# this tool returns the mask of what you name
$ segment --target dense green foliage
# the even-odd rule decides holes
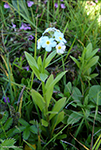
[[[100,150],[101,146],[101,58],[101,30],[100,32],[101,24],[101,14],[100,10],[101,4],[100,0],[91,1],[71,0],[33,0],[29,1],[23,0],[2,0],[0,3],[0,28],[1,32],[0,39],[0,150],[18,150],[22,149],[26,150],[30,149],[35,150],[56,150],[60,149],[67,150]]]

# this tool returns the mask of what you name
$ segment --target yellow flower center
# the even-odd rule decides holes
[[[40,42],[40,39],[37,41]]]
[[[60,40],[63,40],[61,39],[63,38],[59,37]]]
[[[51,43],[48,41],[45,43],[48,45]]]
[[[58,48],[60,51],[61,47],[61,46],[59,46]]]

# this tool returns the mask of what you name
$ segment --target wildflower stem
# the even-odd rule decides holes
[[[61,55],[62,62],[63,70],[64,71],[65,71],[65,67],[63,57],[63,55]],[[64,75],[63,80],[65,86],[66,83],[66,75]]]

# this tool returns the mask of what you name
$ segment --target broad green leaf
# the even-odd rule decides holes
[[[58,114],[60,110],[61,111],[65,105],[66,99],[64,96],[63,98],[59,99],[55,104],[52,110],[54,112],[58,112]],[[57,114],[50,114],[49,119],[50,120]]]
[[[47,80],[48,75],[44,73],[40,73],[40,80],[44,82],[45,82],[46,78]]]
[[[72,98],[77,101],[80,102],[80,101],[82,97],[82,95],[80,91],[77,87],[73,87],[72,94]]]
[[[37,62],[39,70],[42,69],[42,64],[43,66],[41,56],[39,56],[37,60]]]
[[[89,96],[91,101],[98,105],[101,105],[101,86],[99,85],[94,85],[90,88],[89,92]]]
[[[41,118],[42,125],[46,127],[48,126],[48,122],[42,119]]]
[[[26,127],[26,128],[23,133],[23,137],[26,141],[30,135],[30,131],[29,127],[31,126]]]
[[[53,81],[53,74],[51,74],[46,83],[45,87],[46,91],[46,95],[47,107],[48,107],[53,93],[53,86],[49,87],[51,86],[50,85]],[[50,87],[50,90],[46,90],[49,88]]]
[[[42,112],[44,110],[45,106],[45,102],[42,96],[40,95],[42,94],[40,94],[36,91],[33,89],[31,91],[31,95],[33,99],[33,100],[40,109]]]
[[[98,62],[99,56],[96,56],[91,59],[90,60],[86,65],[85,63],[85,67],[83,69],[83,73],[84,73],[90,68],[96,64]]]
[[[82,118],[79,113],[81,113],[80,111],[77,115],[74,111],[69,117],[67,121],[68,126],[70,124],[74,125],[72,124],[74,124],[78,122],[80,122],[78,121]]]
[[[39,133],[38,132],[38,128],[34,125],[33,125],[31,126],[30,127],[30,131],[34,133],[35,134]]]
[[[35,57],[33,57],[27,52],[25,52],[25,55],[28,62],[31,68],[33,68],[34,65],[37,69],[39,69],[37,64],[34,58]]]
[[[96,73],[94,73],[90,75],[90,77],[91,79],[96,77],[97,76],[99,75]]]
[[[79,68],[80,68],[80,64],[78,60],[77,62],[77,59],[71,56],[69,57],[75,62],[78,67]]]
[[[24,120],[25,119],[19,118],[19,120],[18,120],[21,124],[25,126],[29,126],[29,123]]]
[[[70,96],[70,94],[72,91],[72,86],[71,82],[68,82],[65,86],[64,91],[64,93],[66,96]]]
[[[92,52],[92,45],[93,44],[89,43],[86,48],[87,49],[86,54],[86,59],[87,59],[91,56]]]
[[[57,125],[61,122],[63,121],[64,117],[64,111],[61,112],[52,119],[53,130],[52,128],[53,131]]]
[[[47,67],[50,62],[56,54],[56,51],[53,51],[53,53],[52,51],[46,59],[45,62],[45,69]]]
[[[94,50],[88,55],[87,53],[86,56],[87,61],[88,60],[92,58],[98,51],[98,48]]]
[[[52,82],[46,91],[47,94],[47,91],[54,87],[54,86],[64,75],[67,71],[63,71],[65,72],[60,73]]]

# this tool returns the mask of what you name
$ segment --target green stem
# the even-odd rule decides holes
[[[62,62],[63,70],[64,71],[65,71],[65,67],[63,57],[63,55],[61,55]],[[64,75],[63,80],[64,86],[66,83],[66,75]]]
[[[48,142],[46,144],[43,148],[43,150],[44,150],[45,147],[51,142],[60,134],[61,134],[64,129],[68,126],[68,124],[61,130],[59,131],[61,132],[59,132]]]

